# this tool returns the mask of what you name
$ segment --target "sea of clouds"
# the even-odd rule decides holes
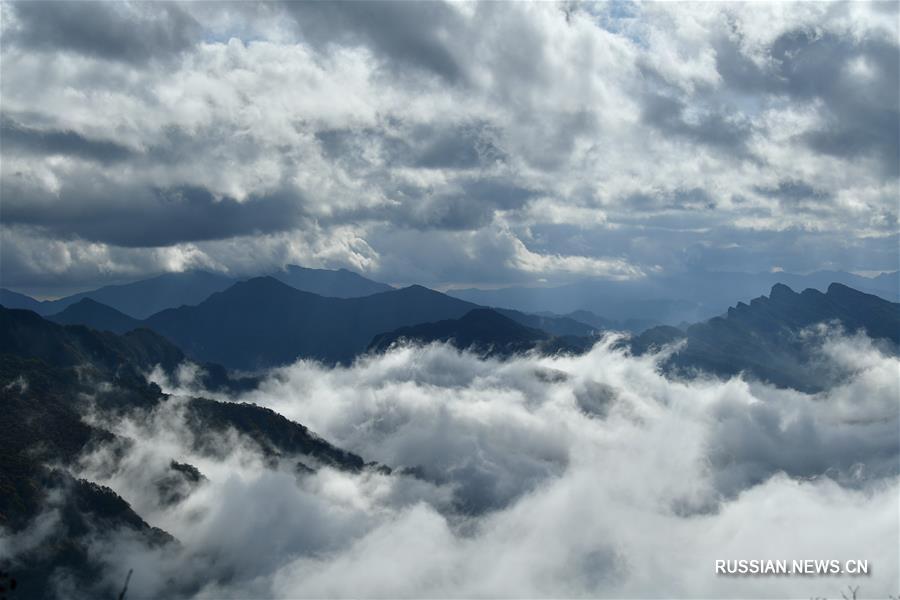
[[[216,454],[198,452],[184,423],[182,401],[164,403],[151,416],[106,423],[117,433],[134,441],[123,453],[102,449],[84,457],[77,475],[111,487],[151,524],[172,533],[180,543],[151,550],[129,535],[109,533],[95,539],[90,549],[112,587],[133,567],[128,597],[266,598],[337,597],[692,597],[839,597],[848,584],[860,586],[860,597],[886,598],[900,589],[900,361],[860,336],[830,336],[822,347],[822,358],[846,375],[843,383],[814,396],[737,378],[673,380],[659,374],[659,356],[632,357],[609,336],[583,356],[523,356],[504,361],[485,359],[441,345],[399,347],[383,355],[364,357],[350,367],[330,369],[306,360],[272,371],[257,390],[229,399],[197,388],[190,366],[172,381],[157,373],[153,377],[171,395],[198,395],[261,404],[303,424],[332,443],[394,469],[392,474],[369,469],[357,474],[323,467],[313,474],[298,475],[291,461],[272,469],[251,443],[234,434],[221,437]],[[870,575],[731,577],[714,574],[715,559],[810,559],[868,559]],[[173,459],[195,465],[208,479],[179,504],[166,507],[151,490]]]

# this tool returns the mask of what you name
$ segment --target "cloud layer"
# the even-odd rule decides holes
[[[238,273],[268,269],[288,262],[361,269],[381,280],[432,284],[555,281],[586,275],[621,278],[680,268],[889,270],[897,268],[898,85],[897,7],[890,3],[708,4],[462,4],[426,3],[97,4],[83,10],[63,4],[10,2],[2,5],[1,228],[3,284],[44,291],[197,266]],[[48,246],[59,260],[41,259]]]
[[[109,425],[133,444],[85,456],[80,475],[114,488],[150,523],[178,536],[181,547],[151,550],[116,534],[95,540],[92,556],[108,565],[104,576],[114,586],[133,565],[132,591],[136,596],[257,597],[833,597],[847,584],[860,585],[867,597],[887,597],[900,583],[896,540],[900,534],[897,503],[900,468],[898,362],[861,337],[829,337],[821,358],[849,377],[826,393],[812,395],[734,380],[669,381],[656,372],[656,357],[633,358],[612,349],[612,337],[581,357],[521,357],[505,362],[485,361],[442,345],[403,348],[332,371],[306,361],[275,371],[259,390],[234,399],[262,404],[309,426],[333,443],[395,468],[393,475],[372,471],[355,474],[326,469],[300,476],[289,463],[269,469],[252,445],[234,436],[221,439],[217,455],[200,454],[183,424],[178,402],[165,405],[150,418],[117,420]],[[869,559],[873,571],[868,577],[716,577],[715,559]],[[178,505],[165,507],[151,490],[172,459],[195,465],[209,479]],[[176,382],[157,379],[171,392],[198,393],[190,368]]]

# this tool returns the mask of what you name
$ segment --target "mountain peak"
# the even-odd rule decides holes
[[[59,313],[49,316],[49,320],[62,325],[85,325],[101,331],[110,331],[121,334],[142,326],[141,322],[129,316],[114,308],[90,298],[85,297],[67,307]]]
[[[286,265],[283,269],[273,272],[271,276],[288,285],[302,291],[313,293],[326,297],[345,298],[361,297],[393,290],[392,286],[371,280],[353,271],[343,268],[335,270],[310,268],[297,265]]]
[[[798,295],[787,285],[780,283],[776,283],[772,288],[770,294],[770,300],[790,300]]]

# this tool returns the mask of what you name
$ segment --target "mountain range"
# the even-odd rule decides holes
[[[375,336],[402,327],[461,317],[478,306],[420,286],[412,286],[355,298],[327,297],[299,290],[271,277],[262,277],[239,282],[193,306],[166,309],[143,320],[135,319],[115,309],[85,297],[48,319],[66,325],[85,325],[95,329],[119,333],[145,328],[159,333],[183,349],[186,354],[198,362],[213,362],[232,369],[252,370],[287,364],[299,358],[311,358],[330,364],[339,363],[346,364],[365,351]],[[540,328],[547,336],[566,335],[592,336],[597,329],[570,319],[531,315],[509,310],[502,310],[503,317],[524,326]]]
[[[789,331],[795,337],[804,326],[834,319],[853,329],[866,320],[862,310],[880,315],[883,329],[872,329],[870,336],[889,339],[897,304],[834,282],[824,294],[810,287],[798,295],[803,301],[793,301],[789,285],[775,283],[769,298],[761,297],[747,305],[739,301],[722,316],[688,325],[649,327],[654,321],[615,320],[581,309],[562,315],[552,313],[532,314],[506,308],[492,309],[419,286],[396,289],[347,271],[328,271],[290,267],[275,276],[236,281],[203,272],[182,273],[98,290],[58,301],[67,307],[47,318],[62,325],[81,325],[120,334],[140,329],[152,330],[174,344],[192,360],[250,372],[286,364],[303,357],[329,364],[347,364],[366,351],[381,351],[402,340],[423,342],[446,341],[481,354],[508,355],[524,350],[579,352],[590,347],[605,330],[630,330],[635,334],[629,343],[635,352],[685,339],[684,348],[666,363],[673,373],[700,369],[727,376],[741,370],[782,385],[812,390],[820,374],[806,375],[804,353],[782,332]],[[150,305],[171,304],[175,298],[196,298],[222,284],[227,286],[190,305],[171,306],[142,319],[94,299],[101,296],[142,315]],[[871,285],[891,285],[895,276],[864,279]],[[310,287],[332,296],[301,290],[285,281]],[[667,301],[649,299],[639,306],[665,306]],[[857,299],[839,304],[836,299],[849,295]],[[134,308],[143,291],[144,308]],[[544,288],[547,296],[562,288]],[[49,310],[49,303],[40,303],[43,310]],[[357,293],[361,296],[337,297]]]
[[[816,331],[813,326],[821,324],[839,328],[846,333],[862,332],[873,339],[889,345],[892,352],[896,353],[900,344],[900,305],[837,283],[831,283],[825,293],[809,288],[798,294],[784,284],[774,284],[768,297],[762,296],[752,300],[747,304],[740,302],[721,316],[689,326],[685,331],[666,326],[650,329],[627,342],[637,355],[668,344],[681,343],[680,347],[663,365],[672,374],[687,376],[702,372],[723,376],[732,376],[741,373],[781,386],[811,392],[820,391],[844,375],[827,370],[819,359],[818,347],[829,331]]]
[[[609,321],[614,327],[637,331],[647,324],[677,325],[684,322],[691,323],[714,317],[740,301],[758,296],[779,282],[796,289],[812,288],[823,291],[832,283],[840,283],[861,291],[877,295],[891,301],[900,301],[900,272],[885,273],[871,278],[840,271],[821,271],[803,275],[782,272],[746,273],[715,271],[693,271],[672,275],[650,275],[640,279],[620,281],[589,279],[558,287],[513,287],[485,290],[475,288],[448,290],[448,294],[480,305],[507,308],[533,313],[551,313],[586,320],[575,316],[578,311],[588,311]],[[629,320],[640,320],[626,325]]]
[[[43,597],[52,573],[66,567],[90,584],[99,567],[89,548],[103,532],[120,531],[152,547],[179,543],[171,533],[151,526],[116,491],[70,476],[68,468],[91,448],[130,444],[106,425],[124,417],[149,420],[154,412],[169,408],[180,411],[193,440],[192,452],[215,457],[222,451],[219,435],[238,435],[261,455],[266,469],[288,463],[299,478],[324,466],[355,472],[369,469],[390,473],[390,467],[369,463],[271,410],[251,404],[168,396],[145,375],[157,366],[171,376],[187,359],[201,360],[201,385],[207,390],[239,391],[256,387],[259,380],[230,373],[226,368],[248,369],[287,362],[301,354],[329,362],[346,362],[364,351],[381,352],[404,340],[419,343],[443,342],[487,356],[503,358],[522,352],[583,352],[591,348],[597,336],[556,335],[527,324],[547,320],[562,332],[573,325],[552,318],[484,308],[419,286],[344,299],[303,292],[268,276],[238,282],[195,305],[166,309],[140,321],[89,298],[83,298],[52,318],[58,321],[92,320],[108,330],[52,322],[30,310],[0,308],[0,397],[4,416],[0,423],[0,526],[14,533],[26,531],[45,506],[52,506],[64,526],[26,555],[17,576],[33,597]],[[820,391],[848,374],[829,371],[819,359],[821,341],[839,326],[845,333],[863,332],[894,355],[900,346],[900,305],[833,282],[824,293],[810,288],[798,293],[783,284],[774,284],[769,295],[738,303],[720,316],[685,328],[659,326],[621,340],[620,346],[637,355],[668,346],[660,367],[672,377],[690,377],[704,373],[727,377],[737,374],[808,392]],[[160,504],[178,504],[203,485],[204,475],[181,456],[173,455],[164,474],[145,492],[157,495]]]
[[[7,289],[0,289],[0,304],[8,308],[24,308],[45,316],[55,314],[84,299],[89,299],[108,306],[135,319],[144,319],[164,309],[198,304],[213,294],[229,288],[241,279],[200,270],[194,270],[178,273],[169,273],[127,284],[106,286],[95,290],[83,292],[55,300],[41,301]],[[333,270],[304,268],[294,265],[290,265],[269,275],[294,288],[324,296],[343,298],[358,297],[393,290],[391,286],[371,280],[345,269]]]

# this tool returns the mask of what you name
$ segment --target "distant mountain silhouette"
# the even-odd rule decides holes
[[[776,284],[768,297],[759,297],[747,304],[740,302],[723,316],[692,325],[685,332],[669,327],[652,328],[631,341],[632,350],[638,353],[673,342],[684,341],[684,347],[669,359],[665,366],[669,371],[686,375],[699,370],[728,377],[743,372],[777,385],[807,391],[819,391],[835,380],[835,374],[828,371],[817,360],[816,351],[819,340],[815,334],[801,335],[801,331],[820,323],[838,323],[849,333],[861,330],[871,337],[889,342],[895,351],[900,341],[900,305],[837,283],[832,283],[824,294],[812,288],[797,294],[784,284]]]
[[[127,284],[106,286],[93,290],[74,294],[57,300],[39,301],[20,293],[0,288],[0,304],[8,308],[18,308],[32,310],[44,316],[57,314],[84,299],[94,300],[136,319],[144,319],[162,310],[198,304],[216,292],[222,291],[237,283],[241,279],[200,270],[193,270],[177,273],[169,273]],[[309,269],[289,264],[285,269],[275,272],[271,276],[297,289],[331,297],[359,297],[395,289],[389,285],[373,281],[345,269],[335,270]]]
[[[133,318],[142,319],[166,308],[196,304],[218,291],[225,289],[235,282],[231,277],[199,270],[177,273],[168,273],[159,276],[122,285],[112,285],[50,301],[39,301],[31,299],[31,304],[21,299],[29,297],[7,290],[0,290],[0,304],[8,308],[24,308],[45,316],[55,314],[80,301],[87,298],[103,304]]]
[[[124,285],[108,286],[92,291],[73,295],[59,301],[70,305],[84,298],[88,298],[106,305],[137,319],[143,319],[168,307],[197,304],[217,291],[225,289],[235,282],[232,278],[218,274],[198,270],[178,273],[170,273]]]
[[[140,328],[152,329],[171,340],[197,361],[221,364],[230,368],[255,369],[288,363],[298,358],[313,358],[330,363],[346,363],[364,351],[373,336],[403,326],[461,316],[476,306],[418,285],[358,298],[331,298],[298,290],[272,278],[257,278],[236,284],[225,291],[215,294],[196,307],[185,306],[160,312],[143,321],[134,319],[110,307],[86,298],[47,318],[60,324],[83,325],[97,330],[123,333]],[[592,335],[596,329],[568,318],[552,318],[501,309],[501,313],[519,323],[557,335]]]
[[[41,302],[26,295],[3,288],[0,288],[0,305],[7,308],[31,310],[36,312],[43,313],[44,309]]]
[[[271,273],[270,276],[296,289],[309,292],[328,297],[345,298],[361,297],[394,290],[393,286],[373,281],[346,269],[331,270],[307,268],[289,264],[285,269]]]
[[[435,342],[448,342],[457,348],[466,350],[485,356],[508,356],[533,350],[545,352],[569,351],[582,352],[592,345],[594,338],[570,336],[553,336],[542,330],[525,326],[492,309],[479,308],[472,310],[459,319],[451,319],[405,327],[375,336],[369,346],[370,351],[383,352],[395,344],[405,342],[425,344]]]
[[[530,350],[539,342],[550,339],[550,335],[543,331],[522,325],[490,309],[473,309],[458,319],[450,319],[404,327],[375,336],[369,346],[370,351],[384,351],[400,341],[423,343],[440,342],[452,342],[456,347],[487,354],[497,353],[506,354]]]
[[[163,311],[146,320],[145,325],[170,339],[194,359],[218,363],[230,368],[251,370],[290,363],[299,358],[311,358],[330,363],[347,363],[364,351],[374,335],[403,326],[461,316],[477,306],[420,286],[414,286],[358,298],[328,298],[295,289],[271,277],[263,277],[241,282],[195,306]]]
[[[116,333],[125,333],[134,329],[141,327],[141,321],[124,314],[113,308],[88,298],[83,299],[69,306],[59,313],[48,317],[51,321],[64,325],[85,325],[101,331],[110,331]]]
[[[867,293],[875,294],[890,301],[900,301],[900,276],[896,271],[871,278],[838,271],[821,271],[803,275],[782,272],[748,273],[697,270],[670,275],[650,275],[641,279],[621,281],[587,279],[556,287],[513,287],[487,290],[471,289],[448,290],[448,295],[486,306],[509,308],[532,313],[551,312],[560,315],[569,315],[575,311],[584,310],[616,322],[630,330],[639,329],[643,324],[627,324],[626,320],[635,319],[673,325],[683,322],[696,322],[714,317],[740,301],[758,296],[780,282],[798,289],[812,288],[824,291],[830,283],[837,282]]]
[[[652,327],[660,325],[660,322],[654,319],[641,319],[631,318],[620,321],[606,318],[586,310],[577,310],[560,317],[570,319],[590,325],[599,330],[610,331],[629,331],[635,333],[640,333]],[[549,316],[560,316],[550,313],[545,313]]]
[[[605,329],[569,316],[531,314],[509,309],[499,308],[491,308],[496,312],[510,319],[527,327],[538,329],[555,336],[592,336]]]

